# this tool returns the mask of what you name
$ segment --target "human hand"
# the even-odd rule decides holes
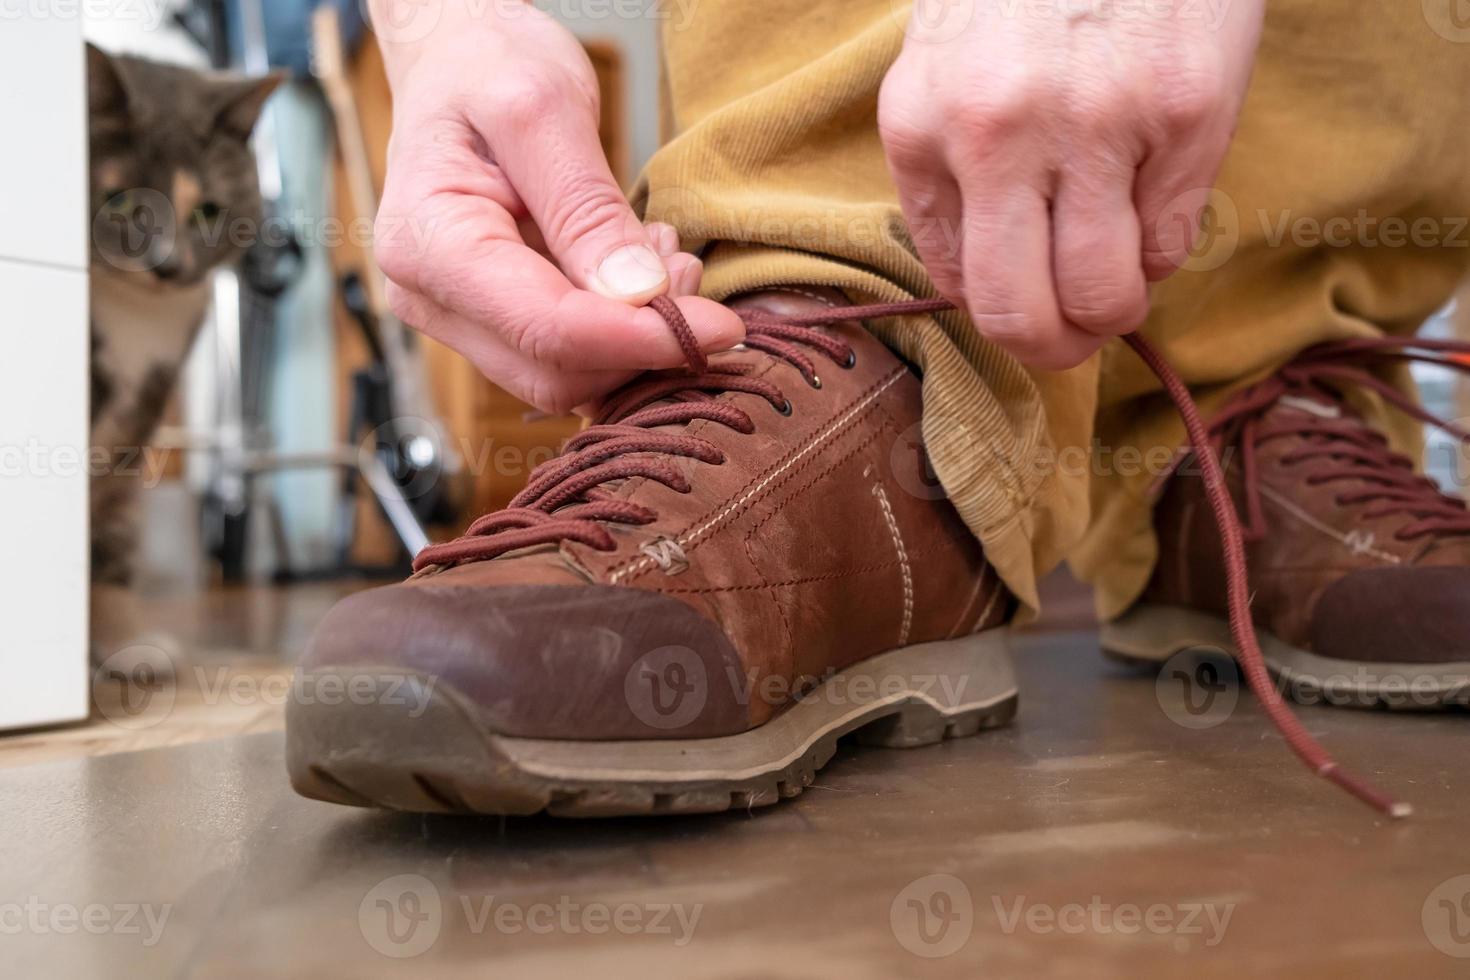
[[[598,89],[591,63],[571,33],[529,5],[500,3],[474,15],[460,5],[444,5],[436,28],[411,43],[381,40],[394,99],[394,127],[376,233],[376,258],[389,281],[389,303],[398,317],[463,354],[494,382],[541,410],[559,413],[604,394],[637,371],[681,365],[685,358],[661,316],[641,304],[662,293],[673,295],[705,351],[724,350],[743,339],[743,324],[728,308],[696,296],[701,269],[698,259],[681,251],[674,228],[640,224],[614,180],[598,138]]]
[[[1115,13],[1069,11],[1066,3],[1003,5],[917,0],[902,53],[883,81],[879,110],[880,132],[916,246],[939,293],[966,309],[980,333],[1034,368],[1061,369],[1081,363],[1110,337],[1138,328],[1148,312],[1147,283],[1167,277],[1187,259],[1211,185],[1227,150],[1248,82],[1263,15],[1264,0],[1232,0],[1214,25],[1193,5],[1118,6]]]

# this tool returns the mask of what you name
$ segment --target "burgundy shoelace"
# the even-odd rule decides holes
[[[778,412],[790,413],[790,404],[776,383],[750,375],[739,366],[711,366],[674,301],[660,296],[650,304],[662,315],[677,338],[689,364],[687,370],[644,374],[615,394],[601,410],[595,424],[568,441],[560,456],[535,469],[526,487],[503,510],[478,518],[459,539],[422,549],[413,561],[416,572],[428,566],[487,559],[524,547],[570,540],[601,550],[613,550],[616,544],[603,522],[643,525],[658,519],[653,509],[614,497],[599,488],[611,482],[641,476],[685,494],[691,490],[687,475],[668,459],[682,457],[718,465],[725,457],[712,443],[683,433],[655,430],[705,419],[749,435],[756,426],[749,413],[716,396],[728,392],[743,392],[763,398]],[[746,347],[767,352],[794,365],[810,385],[821,385],[815,362],[804,348],[812,349],[841,366],[852,366],[854,353],[847,344],[794,318],[781,318],[755,311],[745,311]]]
[[[415,569],[491,558],[527,546],[574,540],[604,551],[617,546],[602,522],[648,525],[658,517],[650,508],[610,496],[602,485],[640,475],[683,493],[692,490],[687,477],[664,457],[686,457],[717,465],[725,457],[711,442],[680,433],[652,430],[706,419],[749,434],[756,425],[748,413],[716,396],[738,391],[762,397],[777,410],[789,414],[790,404],[776,385],[736,367],[711,366],[674,302],[662,296],[650,304],[663,316],[687,357],[688,370],[644,374],[611,398],[593,425],[569,441],[562,455],[535,470],[526,488],[504,510],[477,519],[461,538],[422,550],[414,561]],[[1406,817],[1412,809],[1341,768],[1295,718],[1270,680],[1253,626],[1243,530],[1217,457],[1217,445],[1232,422],[1251,425],[1251,405],[1267,406],[1283,393],[1267,381],[1208,430],[1184,381],[1147,340],[1133,332],[1122,338],[1155,373],[1183,419],[1224,546],[1230,626],[1244,675],[1271,721],[1293,752],[1312,770],[1389,817]],[[933,313],[955,309],[947,300],[929,299],[840,307],[787,317],[752,310],[740,311],[747,328],[745,345],[791,362],[811,385],[821,384],[807,347],[843,366],[852,366],[852,348],[818,329],[847,321]],[[1345,349],[1302,367],[1288,384],[1330,380],[1364,384],[1418,418],[1428,414],[1353,361],[1357,358],[1439,359],[1409,351],[1470,352],[1470,345],[1373,339],[1331,346]],[[1382,481],[1371,492],[1387,506],[1406,509],[1420,519],[1419,531],[1456,527],[1446,505],[1428,503],[1422,488],[1406,477]],[[1359,453],[1332,476],[1375,468],[1384,449],[1354,436],[1347,440]],[[1255,441],[1275,433],[1256,431]]]
[[[1352,386],[1377,392],[1386,403],[1421,422],[1436,426],[1462,442],[1470,441],[1470,432],[1433,414],[1370,371],[1370,367],[1414,360],[1470,374],[1470,343],[1409,338],[1368,338],[1322,344],[1305,351],[1273,376],[1233,397],[1211,421],[1209,428],[1213,447],[1220,453],[1228,446],[1239,447],[1245,511],[1244,532],[1247,541],[1259,540],[1266,532],[1257,461],[1258,448],[1273,440],[1297,437],[1305,447],[1282,456],[1282,465],[1323,461],[1305,481],[1314,486],[1353,480],[1354,486],[1334,497],[1339,505],[1374,503],[1361,514],[1366,519],[1394,516],[1409,518],[1394,534],[1404,542],[1430,534],[1470,534],[1470,513],[1463,500],[1443,494],[1435,483],[1416,471],[1411,460],[1389,449],[1388,439],[1349,413],[1327,385]],[[1288,395],[1299,399],[1300,412],[1265,419],[1266,411]],[[1324,403],[1338,411],[1336,415],[1313,410]]]

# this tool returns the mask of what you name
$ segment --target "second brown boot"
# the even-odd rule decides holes
[[[1311,348],[1274,376],[1231,399],[1210,425],[1226,459],[1226,478],[1245,523],[1254,619],[1267,666],[1284,692],[1302,703],[1427,708],[1470,704],[1470,516],[1463,500],[1443,493],[1352,409],[1344,393],[1353,387],[1370,389],[1413,416],[1425,418],[1424,410],[1377,378],[1371,368],[1414,358],[1464,368],[1464,363],[1444,356],[1470,352],[1470,345],[1407,339],[1347,341]],[[1169,480],[1154,513],[1160,558],[1141,602],[1103,631],[1103,649],[1123,659],[1160,662],[1183,650],[1205,646],[1236,652],[1226,620],[1226,566],[1202,481],[1187,465]]]

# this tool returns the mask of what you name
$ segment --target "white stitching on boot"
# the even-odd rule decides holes
[[[911,627],[914,603],[914,592],[912,572],[899,527],[888,497],[881,483],[874,482],[871,489],[872,494],[877,498],[891,534],[899,559],[903,584],[903,613],[898,645],[906,645]],[[864,476],[870,475],[872,471],[871,464],[865,471]]]

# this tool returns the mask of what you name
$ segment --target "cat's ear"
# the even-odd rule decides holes
[[[122,78],[111,56],[88,41],[85,46],[86,50],[89,110],[93,115],[120,114],[127,110],[127,91]]]
[[[263,77],[235,80],[223,83],[218,120],[220,128],[242,139],[248,138],[258,119],[265,102],[278,86],[288,78],[288,73],[278,69]]]

